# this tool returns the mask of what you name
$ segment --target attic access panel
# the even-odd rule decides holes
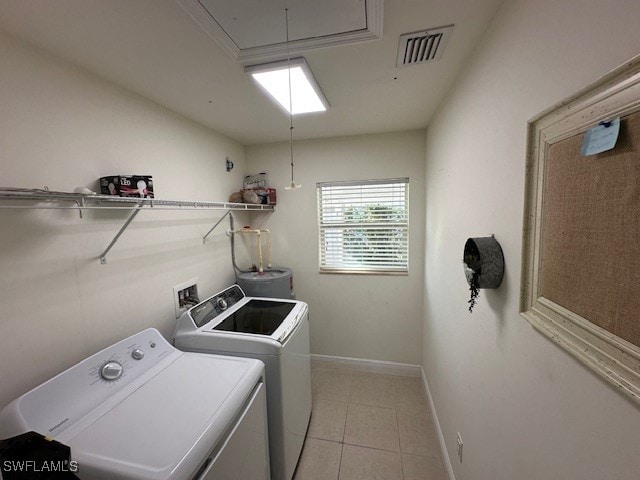
[[[256,60],[286,53],[284,7],[286,3],[282,0],[256,0],[240,2],[232,0],[177,0],[180,5],[193,17],[195,21],[236,60]],[[300,53],[306,50],[381,38],[382,32],[383,0],[298,0],[288,5],[290,22],[290,45],[292,52]]]

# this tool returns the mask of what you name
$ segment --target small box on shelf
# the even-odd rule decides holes
[[[128,176],[122,175],[114,176],[101,177],[99,181],[101,194],[106,195],[125,197],[154,198],[153,181],[152,176],[148,175],[132,175]]]
[[[250,175],[245,176],[243,180],[243,189],[247,190],[248,189],[263,189],[267,187],[268,183],[268,174],[263,172],[258,174]]]
[[[261,189],[256,189],[256,192],[261,201],[260,202],[261,204],[270,205],[276,205],[277,198],[276,195],[276,189],[270,188],[265,188]]]

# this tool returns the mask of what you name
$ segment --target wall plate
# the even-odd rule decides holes
[[[173,287],[174,303],[175,313],[176,319],[189,308],[200,302],[197,290],[197,284],[200,277],[195,277]]]

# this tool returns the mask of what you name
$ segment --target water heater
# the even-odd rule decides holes
[[[272,267],[261,272],[251,272],[239,273],[237,276],[237,282],[240,286],[247,296],[256,297],[283,298],[284,299],[295,299],[295,292],[293,286],[293,273],[291,269],[287,267]]]

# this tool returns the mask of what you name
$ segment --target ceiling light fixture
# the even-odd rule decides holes
[[[245,67],[245,72],[251,75],[288,113],[290,122],[289,131],[289,141],[291,176],[291,183],[284,188],[288,190],[300,188],[302,186],[294,182],[293,135],[293,114],[326,111],[329,105],[304,58],[300,57],[291,60],[290,53],[289,24],[288,8],[285,9],[286,45],[287,60],[265,64]]]
[[[295,115],[299,114],[326,111],[329,105],[313,75],[309,66],[303,56],[287,60],[245,67],[245,72],[251,75],[268,94],[288,113]]]

